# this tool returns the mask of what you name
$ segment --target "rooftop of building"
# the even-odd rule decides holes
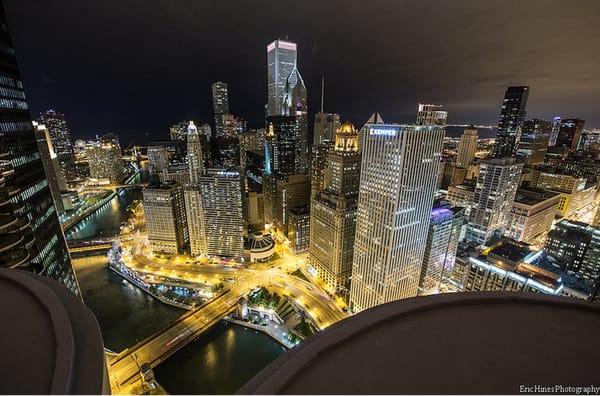
[[[181,184],[175,181],[171,180],[160,181],[155,179],[150,183],[149,183],[145,190],[170,190],[181,186]]]
[[[561,195],[558,193],[546,190],[532,188],[528,188],[519,188],[516,193],[514,201],[517,203],[524,205],[532,206],[543,202]]]
[[[541,268],[559,275],[564,286],[570,289],[581,293],[582,295],[589,296],[593,293],[595,284],[592,280],[588,280],[562,269],[559,261],[545,252],[534,261],[535,265]]]
[[[475,183],[463,183],[459,185],[450,186],[449,189],[451,188],[463,190],[469,192],[474,192],[475,188]]]
[[[295,216],[308,215],[310,212],[310,205],[300,205],[302,206],[298,206],[290,207],[289,209],[290,215]]]
[[[99,326],[94,316],[81,300],[63,286],[53,280],[27,272],[0,268],[0,299],[6,303],[0,304],[0,317],[2,321],[0,328],[0,348],[4,357],[0,362],[1,382],[0,380],[0,394],[108,394],[110,390],[106,371],[104,350]]]
[[[488,260],[507,262],[513,265],[524,261],[532,255],[529,245],[511,240],[503,240],[502,242],[488,250],[488,251],[484,253]]]
[[[598,371],[594,352],[600,345],[600,339],[597,335],[600,324],[600,306],[573,299],[529,293],[499,292],[472,292],[434,295],[401,300],[372,308],[325,329],[279,357],[239,390],[241,394],[515,394],[523,392],[523,386],[534,384],[598,384]]]

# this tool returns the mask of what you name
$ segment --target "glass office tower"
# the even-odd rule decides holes
[[[44,170],[15,56],[8,30],[4,9],[0,6],[0,192],[0,266],[12,268],[26,269],[54,279],[64,284],[76,294],[80,294],[76,278],[71,266],[70,258]]]

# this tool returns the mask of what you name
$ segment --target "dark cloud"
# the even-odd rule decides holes
[[[218,79],[229,82],[233,112],[248,119],[252,126],[262,126],[266,95],[266,44],[275,38],[286,36],[299,43],[299,68],[309,88],[309,104],[312,110],[319,109],[321,74],[326,75],[326,110],[340,112],[344,118],[361,124],[372,111],[380,111],[389,121],[412,121],[416,100],[440,102],[449,109],[451,122],[496,123],[504,88],[514,83],[531,85],[528,115],[547,118],[556,114],[586,118],[587,125],[600,127],[600,0],[466,1],[378,1],[245,1],[145,0],[63,1],[5,0],[5,6],[32,108],[36,112],[51,106],[68,114],[76,137],[109,131],[131,136],[148,132],[155,136],[166,133],[168,124],[189,117],[204,122],[210,119],[210,84]]]

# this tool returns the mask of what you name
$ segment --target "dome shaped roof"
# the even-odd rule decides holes
[[[345,134],[352,134],[356,133],[356,130],[354,126],[351,122],[347,121],[343,123],[338,130],[338,133]]]

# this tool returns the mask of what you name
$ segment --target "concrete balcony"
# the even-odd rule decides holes
[[[443,294],[398,301],[367,310],[326,329],[283,355],[252,379],[240,390],[240,394],[515,394],[531,389],[523,387],[539,385],[600,386],[597,353],[600,347],[600,305],[567,298],[525,293],[467,293]],[[537,393],[554,393],[548,390]]]
[[[0,320],[0,348],[2,355],[0,362],[0,394],[106,394],[110,392],[106,371],[104,352],[100,330],[95,317],[82,301],[63,286],[50,279],[27,272],[0,268]]]

